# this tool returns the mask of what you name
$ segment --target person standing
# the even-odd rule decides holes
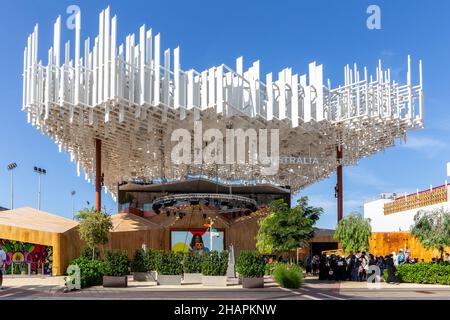
[[[403,250],[404,249],[399,249],[399,253],[397,257],[398,261],[398,265],[406,263],[405,262],[405,256]]]
[[[318,275],[319,265],[319,261],[320,259],[318,255],[314,255],[313,257],[312,264],[312,268],[313,276],[317,276]]]
[[[2,247],[0,245],[0,290],[2,290],[4,289],[3,284],[3,274],[5,273],[5,269],[4,267],[6,263],[6,254]]]
[[[396,272],[396,268],[392,255],[390,256],[386,256],[386,266],[388,275],[387,278],[386,282],[389,283],[398,283],[398,280],[395,274]]]
[[[311,255],[308,255],[306,258],[305,265],[306,273],[307,277],[309,275],[311,275],[312,271],[312,259]]]
[[[360,266],[358,271],[359,271],[358,275],[360,283],[366,279],[367,271],[369,266],[368,263],[368,259],[365,253],[366,252],[362,252],[360,258],[359,257],[360,262]]]
[[[322,254],[319,261],[319,280],[327,280],[329,276],[329,263],[328,263],[326,255]]]
[[[398,266],[399,262],[398,260],[398,256],[397,256],[395,251],[393,251],[392,254],[392,261],[393,259],[394,266]]]
[[[445,262],[450,263],[450,254],[449,253],[445,253]]]
[[[411,252],[409,248],[407,247],[406,246],[405,255],[405,260],[407,261],[405,261],[408,265],[411,261]]]

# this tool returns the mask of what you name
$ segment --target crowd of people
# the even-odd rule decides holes
[[[305,267],[307,275],[319,276],[319,280],[340,281],[366,281],[368,277],[376,271],[370,269],[370,266],[377,266],[381,272],[375,275],[383,277],[384,271],[387,270],[387,283],[397,283],[398,281],[395,276],[396,266],[403,264],[413,264],[419,262],[417,258],[413,258],[409,249],[407,247],[406,250],[400,249],[398,253],[393,252],[389,255],[383,256],[375,256],[367,252],[361,252],[351,253],[347,256],[342,256],[333,254],[329,255],[311,255],[306,258]]]

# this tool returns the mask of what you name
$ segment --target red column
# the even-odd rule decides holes
[[[101,185],[102,181],[101,156],[101,147],[102,141],[99,139],[95,139],[95,210],[99,212],[100,210],[101,212]]]
[[[338,223],[342,220],[343,216],[343,176],[342,155],[342,146],[338,146],[337,149],[337,160],[339,164],[337,168],[337,203],[338,219]]]

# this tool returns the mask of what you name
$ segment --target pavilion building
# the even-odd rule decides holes
[[[373,76],[364,68],[345,66],[343,84],[337,85],[325,80],[324,67],[316,62],[309,63],[306,74],[299,74],[289,68],[262,76],[259,60],[245,66],[242,57],[237,58],[235,67],[222,64],[200,71],[182,66],[180,48],[161,50],[161,36],[143,25],[137,35],[131,33],[123,44],[119,44],[117,19],[108,8],[99,14],[99,31],[93,42],[88,38],[81,43],[81,12],[76,13],[73,45],[70,39],[62,46],[61,17],[57,18],[53,28],[53,43],[44,62],[38,57],[39,26],[29,35],[24,54],[23,85],[23,109],[29,123],[56,143],[61,151],[69,153],[79,175],[95,183],[95,209],[101,210],[101,194],[104,188],[118,203],[118,215],[114,217],[115,228],[111,234],[111,247],[131,250],[143,244],[165,250],[173,249],[186,250],[193,235],[199,234],[211,249],[221,249],[233,244],[236,250],[254,249],[258,217],[264,216],[271,200],[283,198],[289,204],[291,195],[316,182],[336,173],[337,222],[343,217],[343,168],[406,140],[408,131],[422,128],[424,103],[422,84],[422,62],[419,62],[417,84],[413,84],[411,60],[408,56],[406,84],[396,81],[380,61]],[[329,232],[323,232],[322,242],[332,241]]]
[[[386,255],[404,249],[409,248],[413,257],[427,261],[439,256],[438,250],[427,250],[409,233],[414,223],[414,216],[420,211],[430,211],[434,209],[442,207],[446,209],[450,209],[450,185],[445,184],[437,187],[433,187],[410,194],[399,195],[394,193],[385,193],[381,195],[380,199],[368,202],[364,204],[364,217],[370,219],[373,232],[370,241],[370,252],[377,255]]]

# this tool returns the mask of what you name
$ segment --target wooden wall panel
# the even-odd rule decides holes
[[[60,235],[60,241],[62,250],[59,252],[60,258],[60,266],[61,274],[65,274],[66,270],[69,265],[70,261],[79,257],[80,256],[80,252],[84,245],[83,241],[81,241],[79,235],[78,230],[78,226]]]
[[[235,253],[245,250],[256,250],[256,236],[259,228],[257,223],[258,219],[256,218],[252,218],[235,224],[227,231],[228,237],[227,246],[234,245]]]
[[[102,247],[102,249],[113,249],[126,250],[131,260],[135,250],[142,247],[142,244],[146,244],[150,248],[167,251],[170,250],[170,229],[206,228],[202,226],[206,221],[201,214],[194,214],[191,216],[189,214],[182,219],[176,219],[172,216],[169,218],[164,215],[152,218],[151,221],[162,225],[159,229],[124,232],[110,232],[108,244]],[[243,250],[256,250],[256,242],[255,237],[258,231],[257,218],[250,219],[231,225],[222,218],[218,218],[213,227],[224,230],[225,240],[225,249],[231,244],[233,244],[236,252]],[[211,215],[214,219],[217,215]]]
[[[391,233],[372,233],[370,240],[370,252],[375,255],[386,255],[390,254],[395,251],[397,253],[399,252],[399,248],[405,250],[406,246],[410,249],[412,258],[424,259],[424,261],[430,261],[434,257],[439,257],[439,250],[426,250],[410,233],[406,232],[393,232]],[[450,251],[450,248],[447,248],[447,252]]]

